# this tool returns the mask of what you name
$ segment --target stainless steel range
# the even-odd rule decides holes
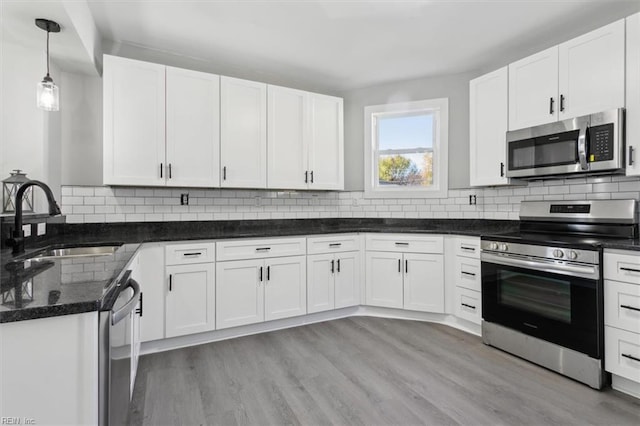
[[[595,200],[591,201],[534,201],[520,203],[520,232],[482,237],[481,252],[483,335],[484,342],[553,370],[598,389],[604,385],[603,355],[604,328],[603,315],[602,243],[608,240],[635,239],[638,235],[638,209],[636,200]]]

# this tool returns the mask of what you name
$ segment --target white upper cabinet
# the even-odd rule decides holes
[[[309,94],[304,91],[269,85],[268,90],[268,104],[267,167],[268,173],[267,182],[269,188],[280,189],[304,189],[308,188],[309,174],[307,167],[308,161],[309,131]]]
[[[508,66],[509,84],[509,114],[508,118],[509,130],[514,130],[553,122],[558,120],[558,46],[548,49],[513,63]]]
[[[553,122],[624,106],[625,74],[625,23],[623,19],[513,63],[509,65],[509,131]]]
[[[275,189],[300,189],[335,190],[344,188],[343,123],[343,99],[286,88],[268,85],[268,187]]]
[[[267,150],[267,84],[222,76],[221,81],[221,157],[222,187],[249,188],[266,188],[267,178],[266,160]]]
[[[625,106],[625,23],[623,19],[559,45],[559,119],[561,120]]]
[[[167,67],[166,76],[166,95],[167,99],[166,120],[166,135],[167,165],[166,176],[168,184],[173,186],[196,187],[218,187],[220,182],[220,158],[220,77],[216,75],[175,68]]]
[[[103,98],[104,118],[103,141],[104,159],[103,174],[104,184],[117,185],[164,186],[165,148],[165,67],[161,65],[105,55],[104,60]]]
[[[627,18],[626,23],[626,141],[627,145],[626,162],[627,166],[626,171],[626,175],[640,175],[640,12]]]
[[[309,151],[309,189],[338,190],[344,189],[344,158],[343,115],[343,99],[340,98],[310,93],[309,97],[310,107],[310,121],[311,131]]]
[[[505,177],[506,167],[506,139],[508,112],[508,68],[504,67],[498,70],[474,79],[470,83],[470,182],[472,186],[489,186],[509,184],[509,179]]]

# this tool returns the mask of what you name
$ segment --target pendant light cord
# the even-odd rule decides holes
[[[51,75],[49,73],[49,35],[50,33],[48,27],[47,28],[47,44],[46,48],[47,62],[47,76]]]

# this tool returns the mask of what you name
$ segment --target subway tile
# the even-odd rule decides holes
[[[87,196],[88,197],[84,197],[84,204],[87,205],[104,205],[105,203],[105,197]]]
[[[94,194],[94,188],[92,187],[73,187],[72,191],[74,196],[93,196]]]

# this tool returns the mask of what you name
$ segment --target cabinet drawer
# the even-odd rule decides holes
[[[478,259],[480,258],[480,237],[471,237],[467,238],[463,237],[457,237],[455,240],[455,253],[457,256],[461,256],[473,258]]]
[[[360,251],[360,243],[361,237],[356,234],[337,234],[328,236],[310,237],[307,238],[307,254],[316,254],[337,252],[356,251]]]
[[[610,372],[636,382],[640,382],[640,334],[633,333],[615,328],[607,326],[605,328],[605,369]]]
[[[633,332],[640,333],[640,286],[632,284],[606,280],[604,285],[605,301],[605,325],[612,326]]]
[[[640,252],[629,252],[629,254],[625,254],[614,252],[605,251],[604,256],[604,277],[607,279],[632,283],[640,285]]]
[[[193,242],[181,244],[170,244],[165,247],[166,265],[175,265],[192,264],[214,262],[215,258],[215,243],[211,242],[203,242],[201,243]]]
[[[408,234],[366,234],[366,250],[371,251],[401,252],[424,253],[428,253],[443,254],[443,237],[438,235],[430,236],[423,236]]]
[[[455,304],[454,311],[456,316],[463,319],[477,324],[481,323],[482,314],[481,311],[482,307],[481,302],[481,292],[471,290],[462,287],[456,286],[455,291]]]
[[[470,289],[476,291],[481,291],[481,263],[479,259],[475,259],[457,256],[455,260],[455,284],[458,286]]]
[[[252,259],[287,256],[306,255],[306,238],[302,238],[280,238],[253,240],[244,239],[221,241],[217,242],[217,261]]]

